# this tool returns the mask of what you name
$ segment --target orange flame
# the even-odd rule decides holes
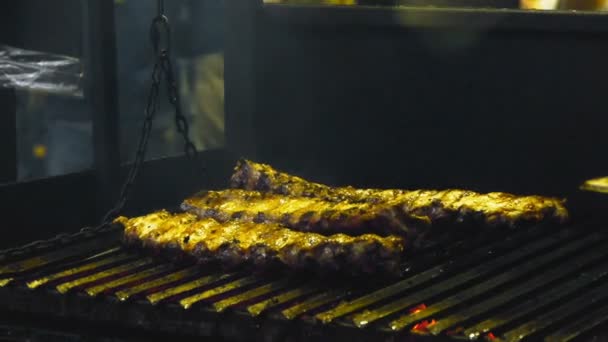
[[[433,319],[429,321],[427,320],[423,320],[425,321],[420,322],[413,326],[412,330],[413,332],[424,333],[429,333],[428,328],[436,324],[438,322],[434,319]]]
[[[409,310],[410,314],[415,314],[422,311],[426,309],[428,307],[423,303],[414,307]]]

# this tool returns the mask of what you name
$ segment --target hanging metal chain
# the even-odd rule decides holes
[[[164,0],[158,0],[158,12],[152,23],[150,30],[150,35],[155,55],[155,63],[152,75],[152,83],[148,97],[146,109],[146,114],[137,150],[135,161],[122,188],[119,199],[115,207],[105,215],[102,225],[109,225],[112,219],[123,210],[144,161],[153,120],[159,105],[159,95],[161,82],[164,77],[167,84],[168,101],[174,107],[175,115],[175,122],[177,130],[182,136],[184,141],[184,151],[188,159],[193,161],[196,169],[198,163],[197,159],[198,151],[189,137],[189,124],[181,109],[181,104],[176,79],[174,75],[171,59],[171,29],[169,21],[164,12]]]
[[[184,152],[188,159],[192,161],[195,166],[195,171],[198,166],[197,156],[198,152],[194,144],[190,139],[189,134],[189,126],[187,118],[183,115],[179,93],[177,85],[177,81],[174,75],[174,70],[171,58],[171,28],[168,20],[164,13],[164,0],[158,0],[158,4],[159,12],[157,17],[154,21],[151,33],[154,42],[154,48],[159,60],[163,74],[166,80],[168,100],[173,107],[175,114],[175,123],[177,131],[182,137],[184,141]],[[161,47],[161,38],[164,34],[165,40],[165,44]]]
[[[197,166],[198,162],[197,160],[198,152],[194,144],[189,137],[189,124],[187,119],[183,114],[177,86],[173,72],[173,68],[169,53],[169,51],[163,51],[161,54],[161,64],[167,83],[167,90],[169,102],[173,105],[175,113],[175,122],[177,131],[183,137],[184,143],[184,152],[189,160],[194,161],[195,167]]]
[[[102,221],[102,226],[110,224],[113,218],[117,216],[124,208],[126,202],[129,197],[142,165],[145,160],[145,156],[154,118],[159,106],[159,94],[162,77],[161,70],[160,59],[155,62],[152,74],[152,82],[148,96],[147,103],[145,110],[145,116],[141,131],[134,162],[121,189],[118,201],[115,205],[104,217]]]
[[[167,81],[167,88],[168,98],[175,111],[175,122],[177,130],[183,137],[185,145],[184,150],[188,159],[194,161],[195,169],[199,170],[197,160],[197,150],[189,137],[189,124],[181,109],[179,94],[171,60],[171,41],[170,36],[171,32],[168,19],[164,13],[164,0],[158,0],[158,12],[152,23],[150,31],[151,39],[155,54],[155,63],[151,78],[152,83],[149,91],[143,124],[141,130],[134,162],[121,189],[119,198],[115,205],[103,218],[101,224],[95,227],[85,227],[75,234],[61,234],[49,240],[36,241],[24,246],[0,251],[0,260],[9,257],[24,254],[37,249],[41,249],[58,244],[76,240],[79,236],[95,234],[101,232],[112,231],[117,228],[111,224],[113,219],[121,213],[131,193],[144,162],[153,122],[160,103],[159,96],[161,83],[163,78]]]

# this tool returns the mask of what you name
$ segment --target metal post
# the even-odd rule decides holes
[[[117,63],[114,12],[114,0],[89,0],[82,2],[84,13],[84,58],[86,86],[85,95],[88,102],[93,122],[94,165],[98,190],[98,209],[100,215],[109,209],[115,199],[118,190],[120,165],[118,120]]]
[[[262,0],[249,0],[245,1],[225,1],[225,34],[224,38],[225,50],[225,124],[226,146],[229,152],[241,157],[255,158],[255,141],[254,126],[255,100],[255,54],[256,18],[262,3]]]
[[[0,107],[2,110],[0,113],[0,183],[5,183],[17,181],[17,143],[16,120],[16,95],[14,89],[4,89],[0,88]]]

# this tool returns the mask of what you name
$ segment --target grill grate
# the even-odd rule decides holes
[[[253,319],[257,328],[264,322],[300,321],[309,329],[347,329],[357,334],[376,332],[381,336],[400,334],[511,341],[544,336],[551,341],[566,341],[578,338],[605,325],[608,320],[608,236],[597,230],[578,227],[561,229],[536,228],[490,243],[483,243],[466,253],[448,258],[438,256],[432,266],[396,281],[368,281],[358,285],[342,281],[277,275],[265,276],[239,271],[228,273],[191,264],[175,264],[122,247],[117,236],[78,242],[56,249],[10,261],[4,260],[0,267],[0,293],[9,310],[35,311],[35,300],[23,300],[35,295],[63,300],[62,313],[69,311],[71,298],[85,298],[78,305],[88,305],[89,309],[107,302],[117,307],[134,311],[141,310],[141,314],[134,322],[142,326],[145,315],[157,311],[169,310],[173,316],[165,316],[163,323],[171,324],[165,317],[174,317],[177,325],[191,323],[200,331],[209,331],[197,315],[225,322],[227,312],[239,320]]]

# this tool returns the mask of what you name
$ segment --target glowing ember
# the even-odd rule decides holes
[[[491,332],[490,332],[486,335],[489,340],[495,340],[496,338],[496,336]]]
[[[425,320],[413,326],[412,331],[412,332],[425,333],[429,333],[428,328],[436,324],[438,322],[434,319],[430,320]]]
[[[414,307],[409,310],[410,314],[415,314],[422,311],[423,310],[427,308],[427,306],[423,303]]]

